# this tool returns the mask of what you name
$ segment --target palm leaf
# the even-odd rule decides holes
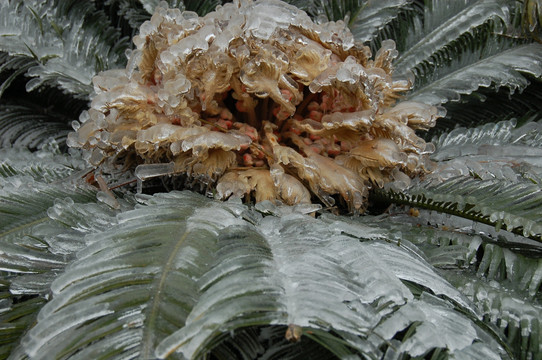
[[[129,32],[123,32],[127,35],[133,36],[136,31],[137,31],[144,21],[149,20],[155,9],[161,2],[157,0],[110,0],[105,2],[110,11],[113,11],[128,24],[131,29]],[[165,1],[170,8],[178,8],[182,11],[195,11],[198,15],[203,16],[212,11],[223,2],[219,0],[192,1],[174,0]]]
[[[391,192],[390,197],[400,202],[453,214],[515,232],[539,240],[542,233],[542,224],[540,220],[542,213],[542,192],[541,188],[542,164],[539,160],[542,152],[537,141],[540,130],[540,123],[530,123],[512,131],[507,132],[516,123],[504,122],[496,125],[487,124],[476,129],[458,129],[448,135],[443,135],[438,142],[434,158],[441,161],[437,169],[423,181],[417,182],[402,194]]]
[[[445,75],[439,77],[439,71],[433,73],[433,80],[422,86],[417,88],[408,94],[409,100],[435,105],[440,105],[452,100],[459,100],[461,95],[469,94],[481,87],[488,87],[492,85],[496,87],[507,87],[513,92],[517,90],[522,90],[530,83],[520,72],[528,73],[536,77],[542,76],[542,45],[534,43],[516,47],[506,51],[500,51],[491,56],[485,56],[478,51],[470,52],[463,54],[458,62],[450,66],[445,72],[449,72]],[[451,69],[456,69],[450,73]]]
[[[335,216],[318,220],[291,210],[261,205],[259,211],[282,213],[282,216],[262,216],[237,203],[218,203],[188,192],[171,192],[143,200],[146,206],[118,215],[118,225],[86,237],[89,246],[78,253],[78,257],[52,285],[53,298],[40,312],[36,326],[23,338],[18,354],[28,353],[31,358],[113,358],[119,353],[128,358],[171,357],[199,358],[216,348],[221,355],[231,348],[231,336],[244,333],[244,340],[255,346],[254,331],[273,325],[284,331],[288,326],[300,336],[319,344],[338,356],[359,355],[377,358],[397,350],[391,343],[402,343],[396,336],[397,332],[414,326],[408,341],[403,342],[401,351],[412,354],[424,354],[441,346],[451,352],[481,347],[487,352],[499,348],[472,319],[473,309],[457,291],[437,275],[412,246],[383,241],[389,236],[377,228],[353,220],[345,223]],[[441,331],[437,322],[429,319],[439,314],[469,329],[458,340],[428,341],[424,326]],[[428,295],[414,296],[402,281],[416,284],[443,297],[438,301]],[[406,320],[401,309],[418,308]],[[271,358],[280,348],[292,344],[277,342],[277,348],[267,355]],[[278,339],[266,329],[264,339]],[[449,333],[457,336],[452,325]],[[464,312],[456,312],[455,305]]]
[[[109,226],[115,221],[114,211],[104,204],[95,204],[96,195],[95,191],[78,188],[68,176],[80,169],[84,162],[76,157],[69,157],[62,153],[53,144],[35,153],[30,153],[27,149],[13,148],[0,150],[3,160],[0,164],[0,244],[2,251],[0,258],[0,309],[0,358],[6,358],[17,344],[20,337],[34,324],[37,313],[41,308],[49,295],[51,283],[73,258],[75,252],[86,246],[85,235],[89,230],[95,231]]]
[[[55,203],[63,203],[67,206],[74,206],[74,200],[81,203],[95,200],[95,193],[88,191],[82,191],[76,188],[35,182],[23,177],[13,176],[2,182],[3,187],[0,196],[0,212],[2,216],[0,222],[0,243],[5,252],[0,260],[1,268],[5,271],[20,275],[16,277],[8,276],[12,285],[16,279],[20,282],[28,281],[32,286],[18,286],[11,289],[13,293],[21,294],[26,293],[47,293],[48,285],[55,277],[57,272],[65,266],[68,259],[65,252],[53,251],[47,241],[51,228],[55,228],[53,220],[47,215]],[[77,249],[75,240],[70,247]],[[69,199],[61,202],[57,199]]]
[[[68,177],[75,171],[85,168],[87,165],[85,161],[76,155],[70,156],[62,154],[57,143],[53,142],[44,146],[38,151],[32,153],[26,148],[17,147],[0,149],[0,177],[5,178],[17,176],[28,176],[39,182],[48,183],[59,181]]]
[[[305,11],[313,18],[320,18],[324,17],[329,21],[345,21],[348,26],[351,30],[357,41],[366,42],[372,41],[378,32],[399,15],[399,13],[413,0],[391,0],[379,1],[357,0],[344,0],[340,1],[334,0],[316,0],[312,1],[292,0],[288,0],[289,3]]]
[[[522,91],[511,94],[509,89],[505,87],[497,90],[490,88],[481,88],[469,95],[462,95],[460,100],[446,103],[445,107],[447,111],[446,117],[438,120],[436,126],[424,134],[419,134],[428,141],[435,136],[450,132],[459,127],[474,127],[489,123],[495,123],[505,120],[516,119],[519,124],[537,120],[542,118],[542,81],[526,75],[530,85]]]
[[[38,312],[45,302],[44,298],[33,298],[13,304],[10,298],[8,306],[2,309],[3,311],[0,315],[0,359],[6,359],[15,347],[20,337],[27,329],[33,325]]]
[[[364,3],[357,13],[352,14],[348,25],[357,41],[366,42],[372,41],[377,33],[393,20],[399,16],[399,12],[405,8],[411,1],[409,0],[389,0],[385,1],[365,1]]]
[[[421,183],[411,188],[404,194],[391,195],[399,202],[449,213],[508,230],[531,238],[540,240],[542,232],[542,226],[540,222],[542,194],[539,186],[528,180],[524,180],[515,184],[511,184],[501,180],[482,180],[466,176],[460,176],[448,180],[440,184],[432,185],[428,182]]]
[[[422,63],[430,63],[438,53],[440,58],[454,58],[446,51],[452,51],[451,43],[458,40],[462,35],[472,33],[478,27],[485,23],[498,20],[508,22],[507,9],[501,1],[494,0],[486,1],[482,0],[476,1],[459,1],[451,2],[434,0],[430,5],[425,7],[425,13],[422,19],[414,23],[414,28],[407,33],[411,36],[406,40],[405,51],[401,53],[395,63],[396,71],[399,75],[413,70]]]
[[[514,289],[514,283],[507,282],[502,286],[492,286],[494,283],[468,273],[456,274],[451,273],[446,277],[465,294],[475,302],[482,313],[486,322],[490,323],[499,329],[501,333],[506,334],[507,341],[516,359],[540,359],[542,347],[542,336],[540,320],[542,316],[542,308],[541,303],[528,301],[520,294],[516,295]]]
[[[34,322],[36,314],[44,303],[51,283],[68,262],[70,251],[53,251],[55,247],[48,244],[48,239],[52,234],[67,233],[66,225],[61,225],[47,216],[50,209],[55,206],[78,207],[73,201],[84,202],[93,201],[95,194],[63,186],[36,182],[27,176],[11,175],[0,180],[0,245],[2,252],[0,259],[0,280],[5,287],[1,295],[5,306],[0,315],[0,358],[6,358],[14,346],[18,343],[18,339]],[[85,243],[72,237],[62,239],[65,245],[64,250],[71,249],[71,253]],[[57,241],[56,250],[60,250],[58,244],[62,241]],[[70,199],[59,202],[63,198]]]
[[[6,53],[0,53],[0,75],[3,75],[7,73],[11,70],[12,72],[1,82],[0,89],[0,99],[6,90],[11,84],[18,76],[22,75],[28,71],[30,67],[35,65],[35,61],[31,58],[11,57]]]
[[[496,329],[506,340],[516,358],[525,359],[538,356],[540,345],[540,336],[538,321],[542,308],[537,297],[542,275],[541,264],[542,246],[519,236],[481,226],[449,215],[443,216],[427,210],[419,210],[416,216],[410,216],[403,213],[375,217],[365,220],[371,224],[392,233],[400,234],[402,241],[411,241],[421,250],[431,264],[439,268],[444,277],[471,300],[483,316],[483,321]],[[479,359],[488,357],[479,355]]]
[[[32,58],[35,64],[26,74],[34,78],[27,83],[27,90],[30,91],[45,84],[56,86],[78,98],[87,98],[92,91],[91,79],[99,71],[119,65],[123,62],[122,55],[127,46],[126,40],[119,39],[119,33],[111,27],[103,13],[97,12],[92,2],[57,1],[46,3],[38,1],[12,1],[0,3],[0,50],[8,53],[12,56]]]
[[[529,121],[522,126],[517,127],[517,120],[511,120],[487,124],[473,128],[459,128],[432,140],[437,149],[432,156],[433,159],[438,161],[449,160],[460,156],[475,155],[486,145],[508,145],[525,146],[526,153],[522,154],[528,156],[529,148],[533,151],[540,147],[542,122]],[[524,156],[523,160],[528,162],[529,158]],[[512,157],[515,155],[511,152],[507,156]]]
[[[7,147],[11,146],[24,147],[35,149],[46,144],[53,139],[60,143],[65,142],[69,129],[66,123],[53,114],[40,113],[38,107],[10,104],[0,105],[0,147]]]
[[[59,270],[63,268],[69,259],[70,255],[84,243],[80,234],[79,246],[72,232],[71,243],[63,248],[60,244],[66,241],[59,238],[53,243],[50,239],[52,234],[66,233],[69,228],[76,229],[85,223],[86,215],[93,226],[88,225],[89,228],[99,226],[101,217],[97,214],[104,213],[104,209],[89,218],[87,213],[81,213],[80,204],[94,202],[96,198],[95,190],[78,188],[68,176],[83,165],[83,161],[60,154],[59,149],[52,146],[31,154],[27,149],[0,149],[3,160],[0,164],[0,241],[1,247],[6,250],[0,260],[2,270],[11,272],[4,275],[9,281],[11,294],[45,294],[48,290],[48,285]],[[71,223],[66,213],[77,214],[81,219]],[[55,217],[60,213],[65,213],[62,222],[56,222]],[[15,285],[26,281],[33,286]]]

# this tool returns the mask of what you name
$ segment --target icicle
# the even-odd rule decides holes
[[[171,175],[174,171],[175,162],[169,162],[171,163],[151,164],[143,164],[137,166],[134,173],[138,180],[142,180],[143,181],[155,177],[167,175]]]

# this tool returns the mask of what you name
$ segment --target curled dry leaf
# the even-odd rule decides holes
[[[191,12],[158,7],[150,21],[145,22],[133,40],[137,48],[131,53],[126,70],[109,70],[94,77],[95,96],[90,109],[81,116],[82,125],[69,136],[69,146],[85,149],[88,161],[105,169],[126,165],[126,159],[131,159],[133,166],[158,163],[173,164],[173,174],[183,174],[190,184],[200,181],[207,186],[215,186],[218,197],[240,196],[258,201],[278,199],[288,204],[304,203],[318,199],[329,207],[342,200],[352,212],[361,212],[366,208],[368,188],[400,179],[402,183],[410,177],[429,171],[432,166],[426,155],[433,149],[415,134],[415,130],[427,130],[443,114],[441,109],[413,102],[396,102],[411,86],[413,80],[394,78],[392,62],[397,55],[393,41],[385,41],[373,58],[368,47],[356,42],[343,21],[315,24],[304,11],[277,0],[260,1],[238,0],[220,7],[202,18]]]

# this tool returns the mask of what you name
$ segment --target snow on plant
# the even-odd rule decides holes
[[[315,24],[304,11],[277,0],[259,1],[242,0],[222,6],[202,18],[191,12],[159,6],[150,20],[144,23],[133,40],[137,48],[129,56],[127,68],[102,72],[93,79],[96,94],[89,110],[80,117],[81,124],[68,139],[69,146],[84,148],[89,162],[107,168],[137,166],[136,173],[141,178],[169,173],[183,175],[188,184],[200,183],[224,199],[232,195],[261,201],[278,199],[288,204],[307,203],[317,199],[329,207],[342,200],[351,212],[362,212],[367,204],[368,188],[395,181],[403,184],[416,175],[430,172],[432,164],[428,157],[434,147],[416,135],[415,131],[429,129],[442,114],[442,109],[415,102],[396,102],[412,85],[412,79],[393,77],[392,62],[397,55],[394,42],[388,39],[373,57],[369,48],[356,42],[343,21]]]

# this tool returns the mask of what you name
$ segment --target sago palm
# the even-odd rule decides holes
[[[0,8],[0,359],[409,359],[542,359],[542,190],[542,86],[541,3],[534,0],[386,0],[238,1],[114,0],[85,2],[70,0],[4,0]]]

